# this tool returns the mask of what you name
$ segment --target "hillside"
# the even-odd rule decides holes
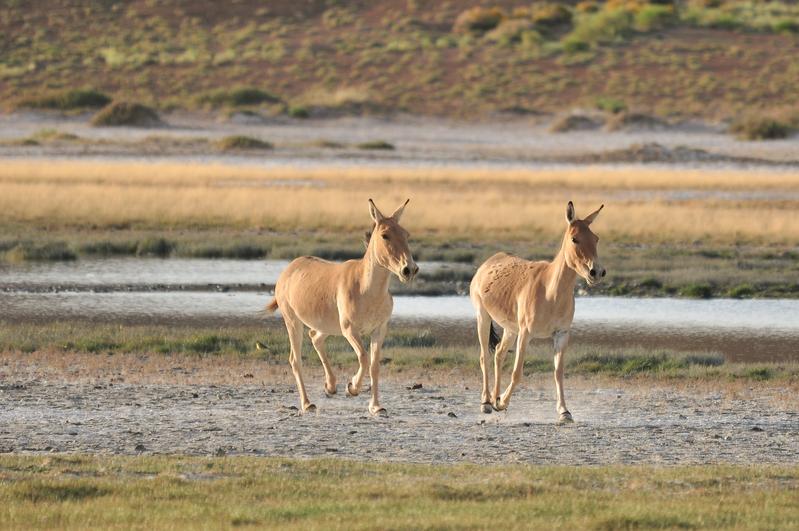
[[[478,119],[500,112],[520,114],[553,113],[576,107],[632,110],[665,116],[724,119],[745,113],[775,113],[799,107],[799,7],[793,3],[757,2],[646,3],[633,1],[536,3],[506,0],[488,2],[424,0],[390,1],[243,0],[87,1],[64,0],[48,2],[6,2],[0,14],[0,94],[7,110],[20,106],[68,109],[92,104],[51,98],[71,89],[94,89],[112,98],[139,101],[163,110],[247,107],[264,112],[297,116],[404,112],[413,114]]]

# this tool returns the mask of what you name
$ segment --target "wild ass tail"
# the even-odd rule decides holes
[[[495,325],[492,320],[490,327],[489,343],[489,347],[491,352],[495,352],[497,346],[500,342],[500,337],[495,327]]]
[[[278,303],[275,297],[266,307],[265,310],[269,313],[274,313],[278,308]]]

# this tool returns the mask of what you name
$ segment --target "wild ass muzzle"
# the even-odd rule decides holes
[[[298,388],[301,412],[313,412],[317,407],[310,401],[303,382],[301,353],[304,327],[308,327],[311,341],[321,361],[325,374],[325,391],[329,396],[337,392],[335,377],[325,349],[325,339],[332,335],[344,336],[355,351],[359,364],[358,372],[347,382],[346,391],[350,396],[357,396],[360,392],[363,379],[368,367],[371,381],[371,398],[368,409],[372,415],[387,415],[386,410],[379,404],[378,385],[381,350],[393,306],[393,300],[389,290],[390,275],[394,274],[404,283],[410,282],[419,272],[408,245],[409,234],[399,223],[409,199],[389,216],[384,216],[370,198],[369,211],[374,225],[367,242],[364,258],[336,263],[309,256],[298,258],[291,262],[278,278],[274,299],[267,307],[268,312],[280,309],[288,332],[290,347],[290,363]],[[362,334],[370,334],[370,356],[361,339]]]
[[[576,217],[573,203],[569,201],[566,210],[567,228],[559,251],[552,261],[530,261],[501,252],[494,255],[481,265],[472,280],[470,287],[470,297],[477,313],[477,327],[480,346],[480,364],[482,372],[481,409],[484,413],[506,410],[512,394],[522,377],[525,353],[531,338],[552,338],[554,347],[554,375],[557,400],[556,409],[561,423],[572,422],[573,418],[566,406],[563,387],[564,357],[569,341],[575,306],[574,291],[577,276],[582,277],[590,287],[598,285],[607,274],[597,255],[598,238],[590,228],[603,206],[581,220]],[[515,340],[516,356],[510,384],[500,396],[501,370],[505,357]],[[493,393],[489,392],[487,357],[493,349],[494,355],[494,380]],[[504,329],[501,340],[494,330],[492,320]]]

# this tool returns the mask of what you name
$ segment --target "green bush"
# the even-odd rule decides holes
[[[664,28],[677,22],[677,17],[673,7],[668,5],[647,5],[640,9],[635,15],[634,25],[636,30],[644,32],[660,29]]]
[[[622,101],[614,98],[608,97],[600,97],[596,99],[596,108],[597,108],[603,111],[615,114],[625,111],[627,108],[626,104]]]
[[[164,238],[148,238],[138,242],[136,250],[136,256],[147,256],[166,257],[170,255],[175,247],[174,243]]]
[[[100,110],[91,120],[91,125],[100,127],[107,126],[117,126],[148,127],[160,125],[161,121],[156,111],[148,107],[138,103],[128,102],[114,102]]]
[[[631,12],[624,9],[604,9],[595,13],[589,13],[581,14],[576,20],[574,29],[565,37],[564,42],[568,39],[593,45],[595,44],[620,41],[632,32],[634,20]]]
[[[731,288],[727,291],[726,295],[732,298],[745,298],[753,296],[755,292],[755,288],[750,284],[744,283]]]
[[[303,106],[290,106],[287,112],[290,117],[302,119],[309,118],[310,114],[307,108]]]
[[[697,284],[690,284],[685,286],[680,289],[679,294],[684,297],[695,298],[703,298],[705,299],[713,297],[713,288],[711,285],[704,283],[699,283]]]

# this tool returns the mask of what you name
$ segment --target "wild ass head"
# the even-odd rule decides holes
[[[377,264],[395,274],[404,283],[410,282],[415,276],[419,270],[412,256],[408,243],[409,234],[399,223],[405,207],[409,203],[409,198],[405,203],[395,210],[391,216],[384,216],[370,198],[369,200],[369,209],[374,225],[372,232],[369,237],[368,248]]]
[[[604,206],[603,204],[595,211],[583,219],[577,219],[573,204],[570,200],[567,205],[566,216],[568,226],[562,246],[565,256],[566,264],[585,280],[589,286],[598,285],[606,275],[606,270],[599,261],[597,250],[598,237],[591,231],[590,226]]]

